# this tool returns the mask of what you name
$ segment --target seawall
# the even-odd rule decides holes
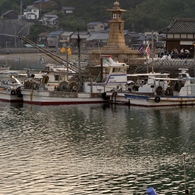
[[[50,63],[59,64],[55,60],[45,54],[40,52],[36,49],[32,48],[18,48],[10,49],[6,52],[5,47],[3,50],[1,47],[0,52],[0,64],[6,65],[4,64],[6,64],[12,68],[9,69],[16,70],[22,70],[27,68],[38,69],[36,70],[41,70],[44,68],[44,64]],[[61,53],[55,49],[46,49],[56,54],[66,61],[67,60],[67,56],[65,53]],[[76,61],[78,58],[78,54],[68,55],[68,61]],[[88,55],[84,54],[81,55],[81,60],[88,59]]]

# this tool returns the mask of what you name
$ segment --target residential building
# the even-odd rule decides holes
[[[190,53],[189,57],[193,57],[194,56],[194,52],[195,32],[195,18],[176,18],[170,23],[168,27],[162,30],[161,31],[161,32],[166,34],[166,49],[169,53],[173,50],[175,49],[180,52],[182,51],[180,50],[188,50]]]
[[[37,43],[40,44],[44,45],[46,48],[48,45],[48,43],[47,38],[49,33],[47,32],[43,32],[39,34]]]
[[[91,33],[91,34],[86,40],[86,46],[89,50],[90,49],[100,48],[107,44],[108,36],[108,32],[101,32],[99,33]]]
[[[54,32],[50,32],[47,36],[47,46],[51,48],[53,47],[54,48],[59,48],[60,46],[59,45],[60,35],[64,32],[62,31],[52,31]]]
[[[45,13],[41,19],[41,21],[43,25],[52,27],[53,26],[57,26],[59,22],[59,19],[57,15],[48,13],[46,15]]]
[[[87,30],[90,32],[98,32],[106,30],[105,29],[105,27],[103,23],[99,22],[91,22],[87,24]]]
[[[2,14],[2,18],[5,19],[18,19],[18,13],[13,10],[10,10]]]
[[[143,34],[142,33],[138,33],[133,31],[134,32],[124,31],[125,32],[124,37],[125,37],[125,41],[126,45],[127,45],[132,49],[136,49],[138,44],[139,45],[140,45],[140,41],[138,41],[139,37]]]
[[[86,31],[82,31],[80,32],[74,32],[71,37],[71,42],[72,48],[77,49],[78,47],[78,43],[80,43],[80,48],[83,50],[87,49],[86,48],[86,39],[90,36],[90,32]]]
[[[59,45],[61,47],[66,47],[70,44],[71,40],[71,36],[75,33],[73,31],[71,32],[65,32],[67,31],[63,32],[60,36]]]
[[[75,10],[75,8],[73,7],[62,7],[62,12],[65,14],[73,14]]]
[[[24,14],[24,18],[26,18],[28,20],[35,20],[39,19],[39,9],[32,5],[28,6],[27,7],[24,11],[23,16]]]

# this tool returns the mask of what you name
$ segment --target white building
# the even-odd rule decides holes
[[[32,6],[29,6],[25,9],[23,14],[26,19],[29,20],[35,20],[39,19],[39,9],[31,5]]]

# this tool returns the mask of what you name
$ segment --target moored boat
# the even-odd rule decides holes
[[[21,83],[16,77],[18,73],[13,71],[2,71],[4,72],[0,72],[0,101],[15,102],[22,102],[23,100],[22,96],[21,91],[22,84]]]
[[[6,71],[10,70],[10,66],[2,64],[0,64],[0,72],[5,71]]]
[[[152,94],[136,93],[128,92],[130,93],[125,93],[125,97],[129,102],[130,105],[132,105],[149,107],[153,107],[174,106],[180,106],[195,105],[195,78],[190,76],[186,69],[181,68],[178,70],[180,70],[179,74],[177,78],[169,78],[168,83],[168,84],[165,89],[161,86],[165,86],[165,81],[167,84],[167,79],[159,78],[153,78],[154,82],[158,81],[162,85],[154,85],[153,92]]]
[[[124,88],[126,83],[126,79],[124,80],[127,70],[129,66],[124,63],[120,63],[116,62],[109,56],[101,56],[102,60],[101,64],[92,68],[96,68],[99,72],[97,78],[93,80],[88,74],[88,78],[83,82],[81,86],[79,86],[79,79],[75,73],[72,78],[68,79],[60,80],[53,85],[51,85],[50,76],[51,74],[46,73],[40,81],[40,82],[35,84],[29,85],[25,85],[28,83],[24,83],[24,88],[22,91],[24,104],[25,103],[44,105],[48,105],[71,104],[78,104],[99,103],[103,103],[108,102],[109,98],[106,95],[106,91],[115,90],[118,88]],[[52,78],[60,78],[59,74],[57,74]],[[78,79],[74,79],[75,76]]]
[[[108,91],[107,90],[106,95],[110,97],[110,102],[116,104],[116,103],[121,104],[129,104],[129,99],[125,98],[125,94],[128,93],[136,95],[136,94],[141,95],[139,94],[146,95],[150,95],[154,93],[154,87],[159,85],[158,90],[165,90],[167,87],[169,79],[169,74],[167,73],[163,73],[149,72],[151,73],[127,74],[126,74],[124,79],[126,79],[126,89],[121,90],[121,89],[113,91]],[[154,78],[160,78],[164,79],[163,82],[161,80],[157,80]]]

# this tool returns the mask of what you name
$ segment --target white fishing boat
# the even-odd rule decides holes
[[[0,64],[0,72],[5,71],[6,71],[10,70],[10,66],[2,64]]]
[[[159,83],[159,85],[154,85],[153,88],[153,93],[149,94],[140,93],[136,93],[128,92],[130,93],[125,93],[125,97],[129,102],[130,105],[132,105],[149,107],[153,107],[174,106],[180,106],[195,105],[195,77],[191,77],[187,71],[189,70],[187,69],[180,68],[179,70],[180,70],[179,74],[177,78],[169,78],[167,81],[167,78],[153,78],[154,82],[155,83]]]
[[[110,103],[119,104],[129,104],[129,99],[125,98],[125,94],[127,93],[131,93],[141,95],[139,94],[146,95],[150,95],[154,93],[154,87],[156,86],[161,86],[163,91],[164,90],[167,88],[169,77],[170,74],[166,73],[159,73],[151,72],[149,73],[129,74],[124,75],[124,81],[126,78],[126,86],[125,90],[120,88],[115,90],[105,92],[108,97],[110,97]],[[160,78],[164,79],[163,82],[163,84],[161,80],[157,80],[154,78]],[[161,87],[157,88],[159,89]]]
[[[24,82],[24,88],[22,91],[24,104],[25,103],[44,105],[48,105],[71,104],[78,104],[97,103],[101,103],[108,102],[109,98],[106,95],[106,91],[115,90],[118,88],[124,88],[126,84],[126,73],[129,66],[124,63],[120,63],[116,62],[109,56],[102,56],[102,64],[92,67],[97,69],[95,72],[99,71],[97,78],[93,81],[91,77],[88,74],[88,80],[84,81],[80,87],[79,80],[75,81],[74,79],[61,79],[56,82],[55,85],[51,85],[51,78],[50,74],[46,73],[40,81],[39,83],[35,83],[31,85],[28,80],[28,84]],[[56,75],[52,78],[60,78],[60,74]]]
[[[14,71],[9,71],[5,70],[7,71],[1,71],[0,74],[0,101],[15,102],[22,102],[23,100],[22,96],[21,91],[22,84],[21,83],[17,78],[17,76],[18,72]]]

